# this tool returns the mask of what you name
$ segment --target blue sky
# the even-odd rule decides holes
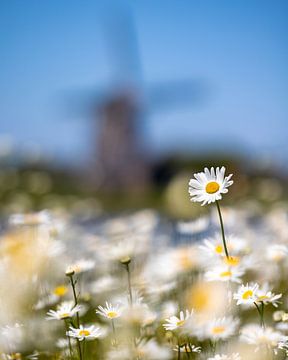
[[[136,1],[102,1],[50,0],[44,1],[2,0],[0,6],[0,120],[0,134],[11,136],[19,147],[37,144],[59,159],[81,159],[90,149],[90,136],[92,124],[84,114],[77,119],[68,112],[70,93],[72,99],[95,88],[95,93],[101,93],[116,78],[112,68],[116,65],[117,75],[125,76],[131,71],[129,66],[119,71],[121,56],[107,52],[107,34],[103,29],[111,20],[111,9],[117,13],[119,8],[128,8],[133,18],[138,42],[139,68],[131,73],[138,80],[143,91],[164,83],[170,84],[179,79],[202,79],[209,89],[207,98],[198,106],[173,107],[163,112],[153,108],[148,109],[145,120],[145,138],[155,153],[180,149],[199,152],[214,147],[231,151],[242,151],[248,154],[266,154],[287,160],[288,146],[287,142],[288,114],[288,42],[288,2],[284,0],[271,1],[249,0],[229,0]],[[134,59],[131,66],[138,65],[138,60]]]

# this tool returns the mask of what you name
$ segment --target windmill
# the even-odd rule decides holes
[[[119,190],[125,191],[144,190],[150,185],[152,168],[151,162],[142,142],[143,122],[148,111],[160,111],[169,107],[191,105],[197,103],[203,96],[203,85],[201,81],[192,80],[180,80],[147,86],[141,77],[141,68],[138,53],[136,34],[131,14],[125,8],[121,8],[116,12],[111,12],[105,21],[106,41],[110,59],[113,59],[111,68],[113,76],[112,88],[106,96],[91,94],[85,100],[93,110],[96,128],[94,133],[96,137],[93,160],[90,167],[90,178],[96,188],[111,191]]]

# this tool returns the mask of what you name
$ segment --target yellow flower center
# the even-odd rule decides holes
[[[232,273],[231,271],[227,271],[220,273],[220,277],[231,277]]]
[[[220,188],[219,184],[217,182],[213,181],[209,182],[206,186],[206,189],[205,189],[208,194],[213,194],[217,192]]]
[[[68,313],[63,313],[62,315],[61,313],[61,318],[64,319],[70,317],[70,314]]]
[[[222,326],[216,326],[212,328],[212,333],[215,334],[220,334],[224,332],[225,330],[226,329]]]
[[[269,298],[265,295],[261,295],[263,296],[258,296],[258,301],[262,301],[267,299]]]
[[[216,245],[215,248],[215,252],[219,254],[221,254],[223,252],[223,248],[222,245]]]
[[[185,321],[186,320],[178,320],[180,321],[176,322],[176,324],[178,327],[184,325]]]
[[[112,319],[116,317],[117,317],[118,314],[116,313],[118,312],[112,311],[108,312],[107,311],[107,316]]]
[[[253,291],[252,290],[248,290],[246,291],[242,294],[242,298],[246,300],[253,296]]]
[[[61,286],[57,286],[53,291],[54,295],[61,297],[65,295],[67,295],[65,294],[69,291],[68,290],[67,286],[63,285],[59,285]]]
[[[90,335],[90,331],[89,331],[85,329],[81,330],[79,332],[80,337],[81,336],[89,336]]]
[[[236,266],[238,265],[240,261],[239,257],[234,257],[230,256],[227,260],[227,257],[225,257],[224,261],[227,265],[232,266]]]

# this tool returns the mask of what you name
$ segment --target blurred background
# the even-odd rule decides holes
[[[267,206],[276,201],[286,201],[288,169],[287,115],[288,71],[288,4],[286,0],[270,1],[261,0],[217,1],[113,1],[82,2],[71,0],[42,2],[29,0],[9,0],[0,3],[0,94],[0,211],[5,213],[51,209],[65,209],[88,217],[98,213],[152,207],[175,217],[191,217],[193,213],[187,190],[188,178],[205,166],[226,166],[228,171],[235,174],[235,185],[228,200],[235,204],[252,198]]]

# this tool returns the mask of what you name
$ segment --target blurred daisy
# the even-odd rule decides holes
[[[198,347],[194,345],[189,343],[190,344],[185,344],[181,346],[180,347],[180,352],[187,353],[200,353],[201,351],[201,347]],[[174,351],[178,352],[179,351],[179,347],[177,344],[176,347],[175,346]]]
[[[69,331],[67,331],[66,335],[70,337],[76,338],[80,341],[87,340],[93,340],[101,336],[101,333],[100,328],[97,328],[93,325],[86,327],[85,327],[82,325],[81,324],[79,328],[75,328],[71,326]]]
[[[94,260],[82,259],[67,267],[66,272],[66,274],[71,273],[79,274],[82,273],[86,272],[94,268],[95,264]]]
[[[207,323],[202,327],[200,329],[198,336],[201,339],[212,339],[212,341],[224,340],[234,335],[239,324],[239,320],[232,317],[222,317],[224,318],[219,318]]]
[[[47,313],[47,320],[63,320],[72,317],[82,309],[81,305],[78,305],[74,306],[74,302],[72,301],[68,301],[60,304],[58,306],[56,311],[52,310],[49,310]]]
[[[238,353],[234,353],[230,355],[221,354],[217,354],[213,357],[210,357],[206,360],[240,360],[242,359]]]
[[[233,181],[231,180],[232,174],[226,177],[225,176],[225,167],[221,167],[221,170],[218,166],[214,171],[214,166],[209,170],[208,168],[204,168],[204,172],[194,174],[195,179],[190,179],[189,184],[189,193],[191,197],[191,201],[198,202],[202,202],[202,206],[222,199],[222,195],[228,192],[227,188],[233,184]]]
[[[96,310],[96,313],[108,319],[112,320],[121,316],[122,312],[121,308],[120,310],[120,305],[118,304],[115,306],[114,306],[110,303],[106,302],[106,307],[98,306],[98,310]]]
[[[63,297],[68,293],[69,289],[66,285],[60,285],[56,287],[53,290],[53,295],[54,295],[58,297]]]
[[[207,230],[209,225],[209,218],[207,217],[202,217],[193,221],[185,222],[178,222],[176,226],[179,233],[187,235],[195,235],[195,234],[203,232]]]
[[[162,324],[165,329],[166,330],[175,330],[181,328],[186,322],[193,314],[193,309],[190,313],[187,309],[184,314],[183,310],[182,312],[181,310],[180,313],[179,317],[173,316],[169,318],[165,319],[166,323]]]
[[[275,307],[278,307],[279,301],[279,300],[282,296],[282,294],[276,294],[276,295],[266,288],[268,288],[268,286],[266,283],[265,285],[257,290],[257,302],[262,302],[266,305],[270,303]]]
[[[26,226],[46,225],[50,225],[51,223],[51,216],[49,212],[44,210],[42,211],[37,213],[23,214],[15,214],[10,216],[9,221],[10,224],[15,226],[28,225]]]
[[[246,286],[242,285],[239,287],[237,292],[233,294],[233,297],[236,301],[237,299],[237,305],[243,304],[248,305],[250,305],[256,302],[257,300],[257,292],[259,288],[259,285],[257,284],[252,285],[246,284]]]
[[[205,277],[207,281],[222,281],[224,282],[229,281],[237,283],[241,283],[241,277],[244,273],[244,271],[230,267],[224,266],[217,266],[210,270],[205,273]],[[230,256],[229,261],[231,258]]]
[[[280,244],[271,244],[273,245],[268,245],[266,249],[266,258],[271,261],[278,263],[282,261],[288,257],[288,248],[286,245]]]
[[[240,339],[245,342],[251,345],[255,345],[255,351],[258,351],[262,346],[266,347],[273,348],[277,347],[280,341],[285,341],[287,338],[279,332],[274,330],[273,328],[269,327],[264,328],[258,325],[254,324],[250,324],[243,327],[241,331],[241,335]]]

